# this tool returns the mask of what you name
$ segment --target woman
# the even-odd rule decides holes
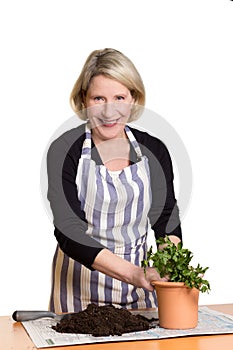
[[[80,311],[92,302],[99,305],[110,304],[121,307],[132,308],[156,307],[157,301],[150,280],[161,280],[155,269],[148,267],[145,274],[140,265],[147,251],[146,239],[148,231],[152,228],[156,238],[168,234],[173,242],[178,243],[181,239],[181,231],[173,186],[173,174],[171,161],[168,151],[161,141],[142,131],[132,128],[127,124],[139,117],[145,102],[145,93],[142,80],[134,65],[125,55],[113,49],[95,50],[89,55],[71,94],[71,104],[75,112],[86,123],[65,133],[52,143],[48,152],[48,197],[54,217],[55,233],[58,244],[53,263],[52,287],[50,305],[50,309],[56,312]]]

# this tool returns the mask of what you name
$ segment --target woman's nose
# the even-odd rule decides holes
[[[106,118],[111,120],[112,118],[116,117],[116,109],[114,103],[106,103],[103,107],[102,112],[102,116]]]

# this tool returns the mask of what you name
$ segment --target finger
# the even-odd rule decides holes
[[[168,282],[169,280],[169,278],[165,276],[166,277],[160,278],[160,281]]]
[[[154,291],[154,287],[148,282],[146,288],[148,291],[153,292]]]
[[[154,287],[153,286],[149,284],[147,289],[149,290],[147,291],[153,292],[154,291]]]
[[[161,281],[164,282],[168,282],[168,279],[166,278],[162,278]]]

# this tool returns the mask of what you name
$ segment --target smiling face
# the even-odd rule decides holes
[[[87,116],[90,121],[90,126],[91,124],[93,138],[96,144],[106,140],[118,138],[125,138],[124,128],[129,118],[131,112],[132,104],[134,104],[134,100],[128,88],[119,82],[103,75],[94,76],[91,81],[85,97],[85,103],[87,110]]]

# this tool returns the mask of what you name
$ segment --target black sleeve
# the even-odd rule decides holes
[[[174,235],[178,237],[182,240],[182,233],[179,216],[179,211],[174,192],[173,180],[174,180],[173,170],[171,158],[167,148],[162,141],[144,132],[133,130],[143,154],[147,156],[149,163],[150,175],[152,194],[152,204],[149,213],[149,217],[151,226],[154,231],[156,239],[163,237],[166,235]]]
[[[86,234],[87,226],[85,215],[81,208],[81,204],[78,198],[77,192],[76,181],[77,168],[83,140],[84,140],[83,129],[79,127],[64,134],[52,143],[47,154],[48,191],[48,197],[53,215],[55,229],[54,233],[60,247],[65,254],[84,265],[90,269],[97,254],[105,247],[95,240]]]

